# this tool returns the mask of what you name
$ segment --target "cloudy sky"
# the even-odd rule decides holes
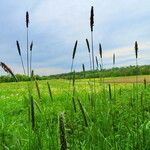
[[[102,44],[104,56],[104,67],[112,67],[112,56],[114,52],[116,55],[116,66],[120,66],[135,65],[134,42],[138,40],[139,48],[139,64],[149,64],[150,48],[150,8],[149,10],[150,0],[132,0],[128,1],[122,0],[49,0],[1,0],[0,11],[0,61],[2,61],[9,65],[15,73],[22,73],[21,63],[16,48],[16,40],[19,40],[22,50],[24,61],[26,60],[26,40],[25,17],[26,11],[29,11],[30,17],[29,40],[34,42],[33,55],[33,67],[36,73],[42,75],[55,74],[69,71],[70,70],[72,51],[74,46],[75,40],[79,40],[75,61],[75,69],[80,70],[83,63],[85,64],[86,69],[89,69],[89,62],[86,44],[85,41],[86,38],[90,39],[90,29],[89,24],[90,10],[93,4],[95,13],[94,38],[94,45],[95,55],[98,55],[98,43]],[[4,73],[0,68],[0,74]]]

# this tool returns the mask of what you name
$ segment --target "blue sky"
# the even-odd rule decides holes
[[[93,4],[95,12],[94,39],[94,45],[95,55],[98,55],[98,44],[101,43],[103,48],[104,60],[104,67],[112,67],[112,56],[114,52],[116,55],[116,66],[120,66],[135,65],[134,42],[138,40],[139,46],[139,64],[149,64],[150,48],[150,8],[149,10],[150,0],[145,0],[141,1],[137,0],[123,1],[125,0],[92,0],[76,0],[72,1],[66,0],[11,0],[1,0],[0,11],[0,52],[1,52],[0,61],[2,61],[9,65],[15,73],[22,73],[21,63],[16,48],[16,40],[19,40],[24,58],[26,53],[26,41],[25,16],[25,12],[29,10],[30,18],[29,40],[34,42],[33,55],[33,68],[37,74],[44,75],[60,73],[69,71],[70,67],[72,52],[74,46],[75,40],[79,40],[75,61],[75,70],[81,70],[82,63],[84,63],[87,70],[89,68],[89,60],[85,40],[86,38],[90,39],[90,29],[89,25],[90,9]],[[3,70],[0,68],[0,74],[3,74]]]

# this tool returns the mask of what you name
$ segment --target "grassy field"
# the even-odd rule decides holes
[[[149,149],[150,145],[150,138],[149,140],[150,132],[150,105],[149,101],[150,97],[150,85],[146,84],[135,84],[127,83],[123,84],[115,83],[107,84],[109,83],[100,83],[98,78],[96,81],[94,88],[94,92],[90,87],[93,81],[89,80],[77,80],[73,89],[69,84],[69,81],[63,80],[52,80],[48,81],[50,83],[52,95],[50,95],[47,85],[47,81],[40,81],[38,83],[39,90],[33,81],[30,85],[30,92],[33,93],[33,104],[29,100],[27,82],[11,83],[4,83],[0,84],[0,149],[23,150],[30,149],[34,150],[41,149],[45,150],[48,149],[54,150],[61,149],[65,149],[65,141],[68,148],[72,150],[104,150],[123,150],[134,149],[138,150],[145,149]],[[126,81],[126,79],[117,78],[113,79],[104,79],[111,82],[117,80]],[[127,78],[131,80],[136,77]],[[142,79],[146,77],[138,77]]]

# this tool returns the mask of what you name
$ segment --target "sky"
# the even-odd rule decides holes
[[[132,0],[128,1],[122,0],[73,0],[74,1],[66,0],[8,0],[10,1],[1,0],[0,11],[0,60],[8,65],[16,73],[23,73],[20,60],[16,46],[16,40],[18,40],[20,44],[25,65],[26,63],[26,39],[25,16],[27,10],[30,16],[29,33],[29,41],[34,43],[33,50],[33,67],[35,74],[46,75],[62,73],[70,71],[73,48],[76,40],[78,40],[78,45],[74,63],[74,69],[77,71],[81,71],[83,62],[87,71],[89,68],[89,61],[88,52],[85,40],[87,37],[90,41],[90,25],[89,23],[91,6],[94,6],[94,53],[99,59],[98,48],[99,43],[101,43],[103,50],[103,58],[104,68],[108,68],[112,67],[112,56],[114,52],[116,56],[116,67],[135,65],[135,58],[134,45],[135,41],[138,41],[139,49],[139,65],[149,64],[150,48],[150,8],[149,10],[150,0]],[[0,74],[4,74],[3,70],[0,68]]]

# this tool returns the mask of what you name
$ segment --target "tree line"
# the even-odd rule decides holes
[[[138,68],[135,66],[121,67],[117,67],[109,69],[98,70],[92,71],[86,71],[84,70],[79,72],[75,72],[75,78],[77,79],[90,78],[107,77],[111,77],[128,76],[133,76],[138,74],[139,75],[150,75],[150,65],[141,65],[143,66],[138,66]],[[45,76],[34,75],[34,78],[38,80],[42,80],[59,79],[71,79],[72,74],[70,71],[69,73],[65,73],[53,75]],[[4,76],[0,76],[0,83],[5,82],[15,82],[14,78],[13,78],[9,75],[2,75]],[[29,77],[24,75],[18,74],[15,75],[19,82],[20,81],[29,81],[30,79]]]

